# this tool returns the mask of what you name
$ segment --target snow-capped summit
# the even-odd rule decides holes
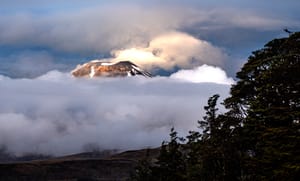
[[[129,61],[122,61],[114,63],[108,62],[103,62],[98,60],[94,60],[81,65],[79,65],[71,72],[73,76],[78,77],[91,77],[89,78],[102,76],[107,77],[120,77],[141,75],[147,77],[151,77],[150,73],[140,68],[136,65]]]

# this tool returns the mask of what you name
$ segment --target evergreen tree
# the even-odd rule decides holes
[[[163,142],[160,149],[160,153],[157,159],[153,164],[151,160],[146,159],[141,161],[136,168],[135,173],[132,175],[131,180],[138,181],[146,181],[144,180],[153,181],[182,181],[186,180],[186,172],[185,155],[183,151],[182,144],[184,140],[183,138],[177,136],[177,133],[173,127],[170,134],[170,142]]]
[[[156,177],[157,180],[166,181],[182,181],[186,180],[185,175],[186,172],[185,157],[184,153],[182,151],[182,142],[185,140],[182,138],[177,136],[177,132],[172,127],[170,135],[170,139],[169,143],[163,142],[161,147],[160,154],[156,163],[157,167],[153,167],[153,172]]]
[[[219,95],[215,95],[210,97],[208,101],[208,105],[203,108],[206,110],[206,115],[204,116],[202,121],[198,121],[200,127],[203,131],[200,138],[201,139],[200,144],[199,156],[202,162],[202,166],[200,170],[201,172],[201,179],[206,180],[223,180],[222,178],[224,165],[222,155],[222,145],[221,141],[223,139],[220,134],[220,129],[221,125],[220,124],[219,119],[217,119],[217,112],[218,108],[216,108],[217,102]]]
[[[233,181],[239,179],[240,173],[239,152],[237,148],[237,141],[233,138],[235,138],[236,130],[234,126],[239,122],[235,117],[231,117],[225,114],[221,115],[217,114],[218,109],[216,108],[219,95],[215,95],[210,97],[208,101],[208,105],[203,108],[206,110],[206,115],[204,116],[202,121],[198,121],[200,129],[204,131],[202,133],[196,132],[190,132],[188,139],[187,147],[191,150],[190,155],[191,160],[198,160],[193,166],[193,161],[190,162],[192,165],[188,164],[188,168],[194,168],[187,171],[192,171],[187,174],[193,176],[191,180],[195,180],[195,175],[201,180],[229,180]]]

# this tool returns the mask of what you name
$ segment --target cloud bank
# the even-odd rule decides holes
[[[147,79],[142,77],[120,78],[90,79],[77,79],[55,70],[35,79],[12,79],[5,77],[0,77],[0,123],[0,144],[6,147],[9,151],[18,155],[25,153],[32,152],[48,154],[61,155],[81,152],[89,145],[95,145],[101,149],[116,149],[125,150],[159,146],[162,141],[168,139],[169,130],[173,125],[182,135],[186,135],[189,130],[196,128],[197,122],[204,114],[203,107],[207,102],[207,98],[218,92],[222,98],[228,97],[229,85],[212,83],[195,83],[187,81],[180,81],[166,77],[158,77]]]

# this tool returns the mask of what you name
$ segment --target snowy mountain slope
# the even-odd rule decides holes
[[[132,76],[141,75],[145,77],[152,77],[152,75],[148,72],[140,68],[136,65],[129,61],[122,61],[114,63],[107,62],[103,62],[98,60],[94,60],[81,65],[79,65],[71,72],[74,77],[91,77],[89,78],[98,77],[121,77]]]

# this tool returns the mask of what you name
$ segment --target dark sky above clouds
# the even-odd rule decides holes
[[[170,128],[174,126],[181,135],[186,135],[189,130],[196,128],[196,123],[204,114],[203,107],[210,96],[217,93],[221,95],[221,100],[227,97],[236,72],[246,61],[251,52],[262,47],[265,43],[273,38],[287,36],[283,29],[287,28],[292,31],[300,31],[300,1],[292,0],[279,1],[237,0],[220,1],[214,0],[110,0],[91,0],[87,1],[77,0],[25,0],[0,0],[0,148],[4,147],[9,151],[19,155],[30,152],[61,155],[83,151],[87,144],[104,149],[134,149],[159,146],[162,141],[167,139]],[[130,60],[154,74],[152,79],[144,79],[140,77],[107,79],[77,79],[70,76],[69,71],[83,63],[94,59],[109,61]],[[221,112],[225,110],[220,106]]]
[[[222,67],[229,75],[234,76],[239,67],[243,64],[252,51],[261,47],[269,40],[287,35],[281,30],[286,27],[293,31],[299,30],[300,26],[298,10],[300,6],[299,2],[294,0],[281,1],[277,0],[270,2],[254,0],[241,1],[231,0],[226,2],[202,0],[189,0],[185,1],[175,0],[153,1],[135,0],[123,1],[119,0],[107,1],[98,1],[94,0],[88,1],[57,1],[30,0],[25,2],[17,0],[2,0],[0,6],[0,73],[14,77],[35,77],[53,69],[64,71],[69,71],[78,64],[93,59],[98,59],[110,57],[112,51],[140,47],[145,48],[153,39],[169,32],[176,32],[185,33],[202,41],[206,41],[224,52],[228,56]],[[43,66],[32,67],[33,62]],[[207,65],[215,60],[206,60]],[[23,66],[16,66],[20,62]]]

